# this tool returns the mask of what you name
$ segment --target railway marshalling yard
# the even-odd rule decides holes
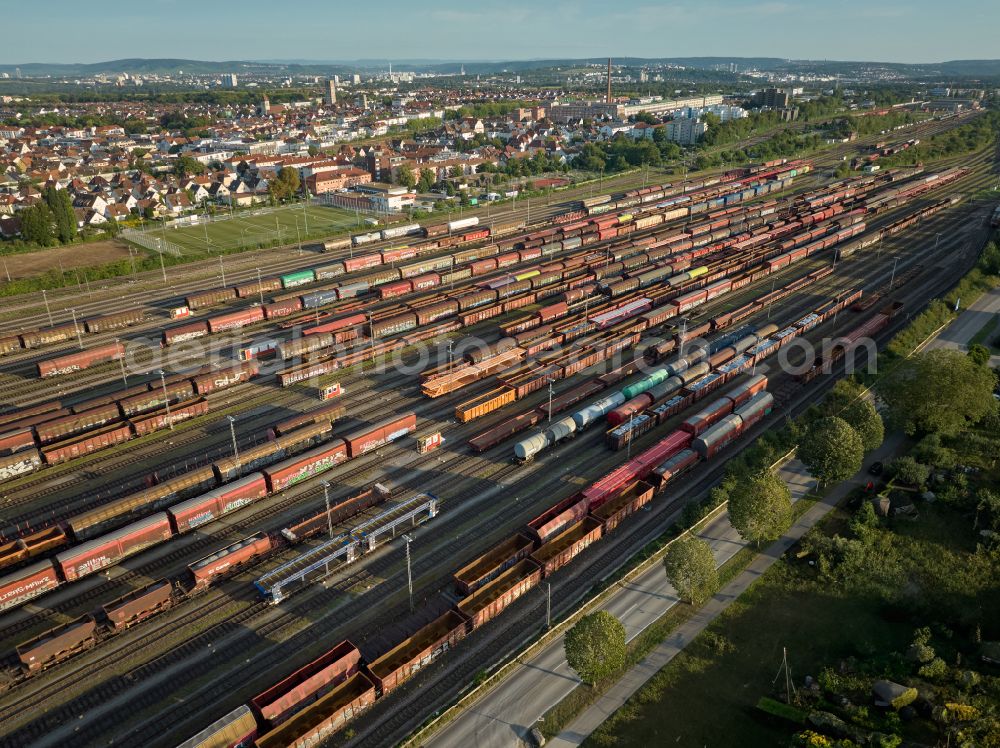
[[[282,388],[275,374],[295,364],[280,359],[262,360],[260,373],[248,381],[206,390],[207,413],[85,456],[47,466],[0,484],[5,539],[65,525],[81,514],[234,456],[269,442],[274,424],[319,407],[318,388],[338,382],[345,414],[332,424],[334,439],[395,416],[414,412],[417,430],[328,469],[98,571],[0,613],[0,644],[9,685],[0,696],[0,740],[5,745],[177,745],[347,639],[371,662],[453,608],[459,599],[451,580],[456,571],[518,531],[562,499],[571,496],[663,439],[685,416],[676,416],[636,438],[627,451],[607,448],[604,423],[595,425],[521,463],[512,459],[515,442],[547,428],[547,419],[478,453],[467,442],[518,414],[548,404],[549,390],[544,386],[471,421],[458,422],[455,407],[498,387],[497,373],[435,398],[422,395],[418,345],[396,352],[407,368],[359,363]],[[967,198],[997,183],[997,153],[993,150],[926,165],[923,173],[876,185],[865,199],[960,167],[966,170],[946,184],[863,215],[866,237],[949,198],[949,205],[834,262],[836,248],[819,251],[642,331],[643,341],[672,335],[681,316],[693,328],[815,273],[817,280],[734,323],[786,327],[851,288],[903,304],[904,311],[875,337],[879,343],[970,268],[986,236],[991,203]],[[113,362],[41,380],[37,362],[80,350],[75,339],[0,357],[0,385],[5,403],[20,409],[58,398],[67,407],[142,384],[161,385],[159,370],[179,376],[212,361],[229,368],[240,350],[269,339],[286,343],[300,329],[358,312],[367,316],[362,329],[429,293],[382,300],[376,295],[335,302],[299,318],[271,320],[187,342],[187,359],[158,348],[160,331],[175,324],[167,314],[195,292],[221,286],[217,260],[171,268],[166,287],[158,272],[94,289],[53,291],[46,298],[56,324],[141,308],[144,321],[124,329],[81,336],[86,349],[122,340],[131,351],[128,370]],[[392,488],[392,498],[341,520],[332,528],[335,538],[423,494],[436,498],[435,510],[379,539],[374,549],[271,605],[253,583],[327,541],[327,531],[297,544],[283,542],[195,593],[187,566],[256,532],[281,538],[280,530],[324,508],[324,481],[332,505],[381,483]],[[546,599],[542,588],[535,588],[368,708],[329,740],[354,746],[397,742],[544,624]],[[682,504],[700,495],[720,474],[726,460],[770,422],[803,409],[835,380],[823,375],[804,385],[770,361],[765,364],[775,404],[770,416],[721,453],[671,482],[648,505],[549,577],[553,615],[564,612],[664,528]],[[26,677],[14,647],[162,578],[177,586],[172,606],[116,634],[103,627],[85,649]],[[228,286],[275,276],[406,243],[398,240],[319,254],[292,246],[225,258]],[[803,209],[801,197],[832,193],[833,167],[875,138],[829,148],[810,160],[812,169],[782,190],[734,204],[741,212],[775,199],[781,214]],[[500,328],[562,298],[554,297],[439,334],[425,368],[449,363],[448,345],[473,335],[492,345],[503,337]],[[588,187],[531,207],[530,225],[493,241],[499,245],[558,226],[555,217],[576,210]],[[0,337],[46,327],[50,321],[41,297],[5,302]],[[850,332],[880,310],[878,303],[863,312],[844,310],[803,335],[812,342]],[[679,232],[701,219],[685,217],[586,246],[594,255],[627,241]],[[593,380],[610,368],[604,362],[551,381],[554,398]],[[606,312],[616,302],[596,288],[588,298],[571,301],[566,313],[580,318]],[[651,174],[603,180],[603,191],[615,196],[647,184],[681,181]],[[905,137],[925,138],[961,123],[961,119],[924,122],[905,131]],[[197,311],[188,322],[253,306],[256,296]],[[561,418],[643,376],[637,372],[552,417]],[[438,432],[445,438],[440,449],[418,454],[415,437]],[[466,292],[497,273],[451,281],[448,293]],[[528,221],[526,205],[491,215],[491,221]],[[411,613],[403,530],[411,539],[413,606]],[[517,272],[570,257],[568,252],[517,265]],[[427,255],[442,256],[491,242],[474,240]],[[455,320],[444,318],[409,330],[409,335]],[[849,198],[835,220],[858,208]],[[337,280],[345,284],[371,270],[361,270]],[[361,349],[376,342],[360,330]],[[706,334],[709,343],[727,330]],[[378,344],[401,337],[387,333]]]

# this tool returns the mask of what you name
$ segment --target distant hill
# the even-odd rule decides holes
[[[275,75],[327,75],[386,68],[390,60],[382,59],[339,60],[333,61],[285,60],[251,61],[244,60],[216,61],[135,58],[83,64],[29,63],[18,65],[0,65],[0,71],[13,75],[18,66],[24,76],[86,77],[102,74],[179,74],[211,75],[225,73]],[[649,58],[613,57],[614,64],[634,67],[657,64],[673,64],[693,68],[708,69],[735,63],[740,69],[755,68],[761,70],[785,71],[808,70],[833,73],[848,74],[862,67],[876,66],[917,77],[1000,77],[1000,60],[959,60],[925,64],[864,62],[860,61],[798,60],[770,57],[714,57]],[[490,74],[503,71],[514,72],[606,64],[607,57],[588,58],[538,59],[530,60],[454,61],[427,59],[392,60],[393,66],[401,70],[447,74],[458,73],[463,67],[467,75]]]

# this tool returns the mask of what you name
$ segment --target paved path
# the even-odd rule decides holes
[[[927,345],[927,350],[944,349],[967,350],[969,342],[986,324],[1000,312],[1000,288],[995,288],[978,299],[964,311],[933,340]],[[1000,329],[995,328],[993,332],[984,343],[988,348],[994,338],[1000,337]],[[990,362],[991,366],[1000,365],[1000,355],[993,355]]]
[[[562,637],[558,637],[532,658],[516,667],[509,676],[481,697],[426,743],[436,747],[474,745],[478,748],[496,748],[520,745],[529,730],[547,710],[564,698],[580,682],[565,661]],[[578,745],[634,692],[664,665],[773,563],[796,540],[828,512],[855,484],[867,482],[867,474],[861,474],[830,491],[825,501],[810,508],[782,538],[757,557],[752,564],[691,619],[627,674],[592,707],[579,716],[567,729],[548,744],[562,746]],[[601,608],[615,614],[625,626],[630,641],[677,603],[675,592],[667,582],[661,564],[655,564],[606,600]],[[723,513],[703,528],[699,535],[710,543],[719,565],[733,557],[744,544]],[[814,482],[798,460],[787,464],[779,473],[790,486],[794,499],[803,496]],[[868,461],[885,460],[897,447],[899,438],[891,438]]]

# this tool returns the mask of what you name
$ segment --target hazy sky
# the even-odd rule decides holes
[[[675,0],[671,2],[606,0],[475,2],[471,0],[383,0],[367,3],[332,0],[242,0],[238,3],[165,1],[88,4],[73,0],[7,0],[0,9],[6,31],[0,50],[0,63],[55,62],[92,62],[131,57],[164,57],[211,60],[242,59],[285,59],[430,58],[459,60],[613,56],[663,57],[684,56],[748,56],[917,62],[1000,57],[1000,0]]]

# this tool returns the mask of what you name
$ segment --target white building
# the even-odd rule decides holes
[[[692,118],[679,118],[666,123],[666,138],[681,145],[690,145],[695,143],[707,130],[707,125],[699,120]]]

